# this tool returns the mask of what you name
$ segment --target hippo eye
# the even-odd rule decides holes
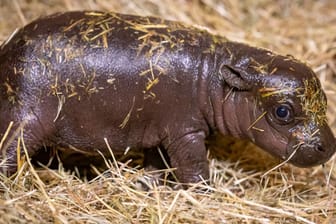
[[[290,106],[285,104],[283,104],[281,105],[276,107],[274,113],[276,119],[283,123],[283,122],[287,123],[291,122],[292,118],[292,110]]]

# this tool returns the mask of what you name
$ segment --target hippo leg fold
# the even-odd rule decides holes
[[[166,147],[167,151],[170,161],[172,167],[176,169],[175,173],[178,179],[182,183],[196,183],[205,180],[209,180],[209,166],[208,164],[206,147],[204,142],[205,136],[204,132],[197,132],[189,133],[173,141]]]

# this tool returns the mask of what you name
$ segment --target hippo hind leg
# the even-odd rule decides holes
[[[144,168],[148,173],[150,176],[149,182],[151,184],[155,183],[157,185],[168,185],[167,181],[171,180],[176,182],[177,180],[174,174],[175,173],[170,172],[169,168],[171,168],[170,163],[170,161],[166,150],[165,150],[161,147],[156,147],[148,149],[144,149],[144,159],[143,164]]]
[[[42,148],[47,138],[47,132],[45,128],[41,127],[40,122],[36,119],[31,121],[25,122],[10,122],[5,131],[1,130],[1,140],[2,144],[0,150],[0,172],[8,176],[13,175],[17,171],[18,165],[18,159],[23,159],[25,154],[25,148],[30,158],[35,155],[38,150]],[[17,151],[20,150],[20,152]]]

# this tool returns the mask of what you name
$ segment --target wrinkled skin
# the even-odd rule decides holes
[[[325,162],[335,153],[335,140],[326,120],[326,98],[313,71],[304,64],[292,58],[276,55],[267,50],[229,41],[224,38],[175,22],[152,18],[97,12],[70,12],[38,19],[15,33],[0,49],[0,132],[3,139],[0,158],[3,166],[2,171],[11,174],[16,171],[18,138],[23,141],[31,157],[45,146],[55,145],[88,155],[99,156],[98,150],[105,155],[110,155],[105,139],[115,154],[123,154],[126,149],[148,149],[160,146],[169,156],[171,166],[176,168],[176,175],[182,183],[196,182],[209,177],[205,139],[209,134],[215,133],[248,139],[275,156],[302,167],[314,166]],[[10,131],[5,135],[12,120]]]

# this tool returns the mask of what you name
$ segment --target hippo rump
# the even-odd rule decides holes
[[[335,139],[327,123],[326,115],[327,101],[316,74],[308,67],[294,58],[277,55],[270,51],[231,41],[219,36],[179,23],[151,17],[143,17],[105,12],[85,11],[60,13],[38,19],[15,32],[0,48],[0,160],[2,170],[7,176],[16,173],[19,155],[24,155],[24,148],[32,157],[46,146],[64,147],[68,150],[90,155],[110,155],[109,146],[116,155],[132,149],[148,149],[159,147],[168,155],[170,166],[176,168],[176,175],[181,183],[191,183],[209,179],[209,171],[205,138],[214,133],[247,139],[273,155],[300,167],[308,167],[324,163],[335,153]]]

